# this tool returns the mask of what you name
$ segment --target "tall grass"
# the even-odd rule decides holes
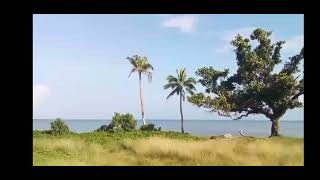
[[[291,146],[272,140],[263,139],[251,141],[243,138],[231,139],[222,139],[202,141],[194,141],[194,142],[172,139],[153,137],[152,138],[136,140],[129,140],[123,144],[125,148],[129,150],[141,158],[145,158],[163,160],[159,165],[171,164],[182,165],[303,165],[304,158],[303,155],[304,152],[302,144],[292,144]]]
[[[132,165],[130,157],[124,152],[117,152],[111,149],[102,146],[102,145],[94,143],[87,143],[83,140],[57,139],[35,139],[33,147],[33,164],[43,166],[79,166],[88,165],[92,166],[103,165]]]
[[[183,136],[174,137],[172,134],[159,136],[155,135],[136,138],[131,138],[127,135],[121,135],[125,138],[118,138],[119,134],[112,137],[107,133],[88,133],[84,134],[58,137],[35,135],[33,141],[33,165],[70,165],[74,166],[91,165],[110,165],[114,166],[121,165],[218,165],[216,166],[225,165],[304,165],[304,154],[303,139],[285,138],[239,138],[229,139],[219,138],[212,140],[202,138],[198,139],[187,138]]]

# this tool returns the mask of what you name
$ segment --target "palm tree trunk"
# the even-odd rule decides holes
[[[183,119],[182,106],[182,95],[180,92],[180,107],[181,121],[181,130],[183,134],[184,132],[183,123]]]
[[[146,124],[144,117],[143,101],[142,93],[141,80],[141,73],[139,73],[139,79],[140,93],[140,97],[141,107],[142,117],[143,125],[147,125]]]

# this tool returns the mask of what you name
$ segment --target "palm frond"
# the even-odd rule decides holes
[[[170,74],[167,78],[167,80],[169,83],[174,82],[178,82],[178,79],[175,77],[171,75]]]
[[[196,84],[196,80],[193,78],[188,78],[185,82],[184,80],[184,85],[191,84]]]
[[[164,85],[164,89],[168,89],[171,88],[175,90],[169,94],[168,98],[174,94],[176,92],[178,96],[181,92],[181,95],[183,99],[184,102],[185,100],[186,93],[184,89],[185,88],[188,93],[193,94],[195,93],[193,91],[197,89],[194,86],[195,83],[196,85],[196,80],[193,78],[188,78],[187,80],[187,75],[186,70],[187,69],[183,68],[179,70],[176,70],[177,76],[177,77],[170,75],[167,78],[168,84],[166,84]]]
[[[179,80],[182,82],[184,82],[186,78],[186,72],[185,68],[181,68],[183,69],[180,69],[179,75],[180,73]]]
[[[169,82],[169,83],[164,85],[164,89],[168,89],[169,88],[173,89],[178,87],[180,85],[177,83],[173,82]]]
[[[129,60],[129,61],[133,66],[134,67],[136,68],[137,66],[136,58],[133,57],[135,56],[131,57],[128,57],[125,59]]]
[[[154,70],[153,66],[151,64],[147,63],[145,64],[144,64],[142,69],[147,70],[145,71]]]
[[[196,90],[196,89],[193,84],[185,84],[184,86],[189,89],[192,90]]]
[[[176,93],[179,94],[179,92],[177,88],[175,89],[168,95],[166,99],[167,99]]]
[[[148,77],[148,81],[151,82],[152,80],[152,73],[151,72],[147,72]]]
[[[133,57],[127,57],[127,58],[133,66],[134,67],[131,71],[129,75],[129,78],[132,72],[138,71],[140,73],[146,74],[148,77],[149,82],[153,81],[152,80],[152,75],[151,70],[154,70],[153,66],[149,63],[147,57],[143,57],[136,55],[131,56]]]
[[[129,78],[132,73],[138,70],[135,68],[133,68],[130,73],[128,77]]]
[[[193,89],[186,88],[186,90],[190,95],[194,95],[195,93],[194,94]]]

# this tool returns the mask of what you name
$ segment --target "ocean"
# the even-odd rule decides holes
[[[242,130],[245,135],[252,136],[266,137],[270,135],[271,122],[266,120],[184,120],[184,131],[194,135],[203,136],[210,136],[227,134],[231,134],[235,136],[239,136],[238,130]],[[89,132],[98,129],[101,125],[108,124],[112,121],[110,120],[95,120],[65,120],[71,131],[78,132]],[[296,137],[304,137],[304,121],[288,121],[284,120],[280,122],[280,133],[285,136]],[[147,122],[154,123],[158,127],[160,126],[162,131],[181,131],[181,125],[180,120],[147,120]],[[33,119],[33,130],[45,130],[50,129],[50,123],[54,120],[42,119]],[[138,128],[143,123],[138,120],[137,123]]]

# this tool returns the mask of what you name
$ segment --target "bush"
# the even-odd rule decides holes
[[[161,127],[160,126],[157,130],[155,127],[155,124],[151,123],[149,123],[145,125],[141,125],[140,130],[145,131],[161,131]]]
[[[66,124],[61,118],[57,118],[54,122],[51,122],[51,130],[47,131],[54,135],[61,135],[68,134],[70,133],[69,128]]]
[[[95,131],[99,132],[104,131],[108,131],[109,130],[109,126],[107,125],[103,125]]]
[[[98,129],[95,131],[111,131],[115,132],[120,131],[130,131],[135,129],[137,124],[137,122],[134,118],[132,114],[128,113],[124,114],[116,113],[115,114],[112,119],[112,122],[108,125],[103,125]]]

